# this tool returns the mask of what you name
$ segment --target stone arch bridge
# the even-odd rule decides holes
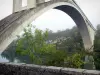
[[[74,21],[78,27],[82,37],[84,43],[84,47],[87,49],[91,47],[93,44],[94,37],[95,33],[95,30],[91,23],[85,15],[77,4],[74,0],[26,0],[26,1],[26,5],[25,2],[23,5],[23,1],[25,1],[25,0],[13,0],[13,13],[7,17],[0,21],[0,50],[5,50],[8,45],[14,40],[16,35],[20,33],[18,32],[21,32],[26,25],[30,23],[35,19],[46,11],[53,8],[56,9],[63,11],[71,17]]]

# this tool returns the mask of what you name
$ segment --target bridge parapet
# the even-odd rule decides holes
[[[13,13],[16,12],[17,12],[31,8],[37,7],[36,6],[36,0],[13,0]],[[25,3],[25,1],[26,1],[26,2]]]
[[[100,71],[94,70],[79,69],[69,68],[60,67],[48,66],[43,66],[31,64],[25,64],[21,63],[17,64],[13,63],[0,63],[0,74],[3,75],[100,75]]]
[[[17,12],[28,9],[33,8],[35,8],[37,5],[38,4],[44,3],[49,1],[53,2],[51,1],[55,2],[53,1],[57,2],[57,0],[18,0],[13,0],[13,13],[16,12]],[[85,18],[86,22],[88,22],[91,27],[95,30],[95,29],[92,25],[91,23],[85,15],[81,9],[77,4],[75,0],[64,0],[62,1],[68,2],[72,4],[79,9],[82,14],[81,15]],[[26,1],[26,6],[23,7],[23,4],[25,5],[25,2]],[[62,0],[58,0],[58,2],[60,1]],[[23,2],[24,2],[24,3],[23,3]]]
[[[53,2],[56,1],[57,2],[57,0],[17,0],[13,0],[13,13],[16,12],[17,12],[28,9],[33,8],[35,8],[37,4],[46,3],[44,2],[53,1]],[[73,2],[73,0],[62,0],[68,2],[75,4]],[[59,2],[61,0],[58,0]]]

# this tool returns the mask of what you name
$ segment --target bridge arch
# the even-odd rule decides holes
[[[91,37],[88,26],[84,17],[80,10],[74,5],[68,2],[65,2],[65,0],[51,0],[53,1],[46,2],[39,5],[35,8],[30,9],[21,11],[16,13],[11,14],[11,15],[4,19],[0,22],[0,26],[3,26],[3,21],[4,23],[6,19],[8,21],[5,24],[5,28],[0,30],[2,30],[2,32],[0,32],[0,50],[4,50],[15,38],[15,36],[19,34],[19,32],[21,32],[26,25],[30,23],[35,19],[46,11],[53,8],[56,9],[58,9],[65,12],[67,14],[73,19],[79,29],[80,32],[84,43],[84,47],[87,49],[91,47],[93,44],[93,39],[91,39]]]

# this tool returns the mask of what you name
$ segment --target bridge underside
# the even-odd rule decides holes
[[[82,16],[82,14],[74,8],[70,6],[64,5],[60,6],[54,8],[56,9],[60,9],[59,10],[63,11],[71,17],[76,24],[82,37],[84,44],[85,49],[88,49],[92,47],[93,43],[93,41],[92,41],[90,33],[87,26],[88,26],[84,18],[84,16]],[[66,26],[67,26],[67,25],[66,24]],[[93,29],[93,31],[94,31],[94,30]],[[93,34],[93,36],[94,36],[94,35]]]
[[[36,8],[32,8],[27,10],[25,10],[11,14],[11,15],[0,21],[0,50],[5,50],[8,45],[14,40],[16,35],[17,35],[22,31],[25,26],[26,28],[26,25],[30,23],[34,20],[39,16],[45,12],[46,11],[53,8],[56,9],[58,9],[65,12],[67,14],[73,19],[79,29],[80,33],[81,33],[85,48],[87,49],[91,47],[93,45],[94,35],[95,32],[92,26],[88,24],[90,23],[87,22],[87,19],[82,12],[77,6],[72,3],[68,2],[64,0],[54,0],[44,3],[38,4]]]

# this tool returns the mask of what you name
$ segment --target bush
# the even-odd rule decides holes
[[[54,43],[50,44],[51,43],[46,43],[48,36],[48,30],[43,31],[39,29],[35,29],[34,33],[32,32],[31,27],[26,28],[28,29],[24,29],[24,34],[20,37],[19,35],[18,38],[16,52],[21,55],[26,56],[24,55],[28,55],[31,61],[35,64],[41,65],[54,66],[64,66],[68,67],[81,68],[81,64],[82,65],[84,64],[82,58],[80,54],[76,53],[71,56],[68,55],[66,50],[56,50],[56,45]],[[66,61],[67,63],[67,64],[65,63]]]

